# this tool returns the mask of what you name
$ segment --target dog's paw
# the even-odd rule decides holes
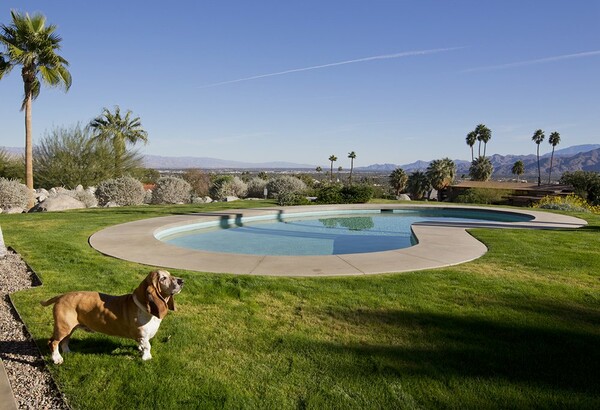
[[[53,362],[55,365],[59,365],[63,363],[64,361],[63,357],[60,355],[54,355],[53,353],[52,358]]]

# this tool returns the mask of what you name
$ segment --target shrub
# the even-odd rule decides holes
[[[98,186],[95,193],[99,203],[99,205],[104,206],[109,202],[113,202],[121,206],[138,205],[143,204],[145,193],[141,182],[131,177],[124,177],[102,181]]]
[[[455,198],[454,202],[461,203],[488,204],[496,204],[502,202],[504,197],[511,195],[513,192],[509,190],[494,189],[488,188],[471,188],[462,193]]]
[[[490,160],[486,157],[481,156],[473,160],[469,169],[469,174],[472,180],[477,181],[485,181],[489,180],[492,174],[494,169],[492,164]]]
[[[538,203],[533,205],[534,208],[548,209],[557,210],[577,212],[592,212],[600,215],[600,206],[592,206],[584,199],[576,195],[569,195],[564,197],[554,196],[547,196],[541,199]]]
[[[70,128],[56,128],[44,136],[39,145],[35,146],[34,165],[34,173],[36,177],[36,185],[47,188],[61,186],[72,189],[80,184],[84,186],[95,186],[101,181],[116,177],[114,169],[114,155],[110,144],[93,138],[89,130],[77,125]],[[123,157],[122,166],[126,173],[133,171],[141,165],[141,156],[135,152],[126,151]]]
[[[600,205],[600,173],[588,171],[580,171],[569,172],[565,172],[560,179],[560,183],[574,186],[575,193],[583,198],[587,199],[588,202],[593,205]]]
[[[242,198],[246,196],[248,191],[248,186],[239,177],[225,176],[219,176],[213,181],[213,185],[210,190],[211,196],[214,199],[222,200],[229,196],[233,196],[237,197]]]
[[[248,189],[247,196],[253,198],[264,198],[264,189],[267,185],[267,181],[259,177],[255,177],[250,180],[247,185]]]
[[[318,189],[316,202],[322,204],[337,204],[345,202],[341,192],[342,188],[339,184],[328,184]]]
[[[8,179],[18,179],[24,181],[25,175],[24,158],[19,158],[12,155],[7,152],[3,149],[0,149],[0,177]]]
[[[348,186],[341,189],[341,195],[344,203],[365,203],[373,198],[374,190],[371,186],[364,184],[358,185]]]
[[[283,206],[306,205],[310,204],[310,202],[305,196],[301,194],[288,192],[285,192],[278,195],[277,200],[278,205]]]
[[[190,169],[183,174],[183,179],[189,183],[191,187],[193,194],[197,197],[203,197],[209,195],[211,183],[209,175],[199,169]]]
[[[0,208],[6,210],[12,208],[27,208],[28,201],[30,197],[31,193],[26,186],[18,181],[4,178],[0,178]]]
[[[298,194],[304,193],[307,187],[305,183],[301,180],[295,177],[287,175],[283,175],[272,179],[267,183],[268,195],[272,198],[277,198],[278,195],[291,193]]]
[[[169,204],[190,203],[191,186],[188,182],[180,178],[168,176],[170,177],[163,177],[159,178],[153,191],[152,200],[152,204]]]

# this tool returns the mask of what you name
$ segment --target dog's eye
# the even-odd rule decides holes
[[[167,278],[163,276],[162,278],[161,276],[159,280],[162,282],[166,280]]]

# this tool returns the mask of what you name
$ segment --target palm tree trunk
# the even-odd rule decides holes
[[[548,184],[552,183],[551,182],[551,176],[553,164],[553,158],[555,147],[553,146],[552,154],[551,155],[551,159],[549,175]]]
[[[485,159],[486,153],[486,149],[487,143],[484,142],[484,152],[483,156]]]
[[[474,154],[473,145],[469,146],[471,147],[472,161],[473,163],[474,159]]]
[[[31,114],[32,108],[32,102],[31,87],[26,85],[25,84],[26,96],[24,107],[25,107],[25,163],[26,185],[30,189],[30,194],[27,205],[28,210],[34,206],[34,200],[33,191],[34,187],[33,180],[33,155],[32,132],[32,118]]]
[[[333,161],[331,161],[330,176],[330,180],[333,181]]]
[[[349,180],[350,185],[352,185],[352,181],[353,165],[353,159],[351,159],[351,166]]]
[[[538,186],[541,186],[541,170],[540,165],[539,150],[539,146],[540,144],[538,142],[537,147],[537,155],[538,173]]]

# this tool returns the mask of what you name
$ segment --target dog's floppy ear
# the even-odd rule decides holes
[[[172,294],[167,300],[167,305],[169,310],[173,311],[177,310],[176,309],[174,302],[174,297]]]
[[[145,307],[147,312],[161,319],[167,314],[168,310],[167,303],[161,295],[158,286],[159,276],[158,272],[151,272],[134,292],[136,299]]]

